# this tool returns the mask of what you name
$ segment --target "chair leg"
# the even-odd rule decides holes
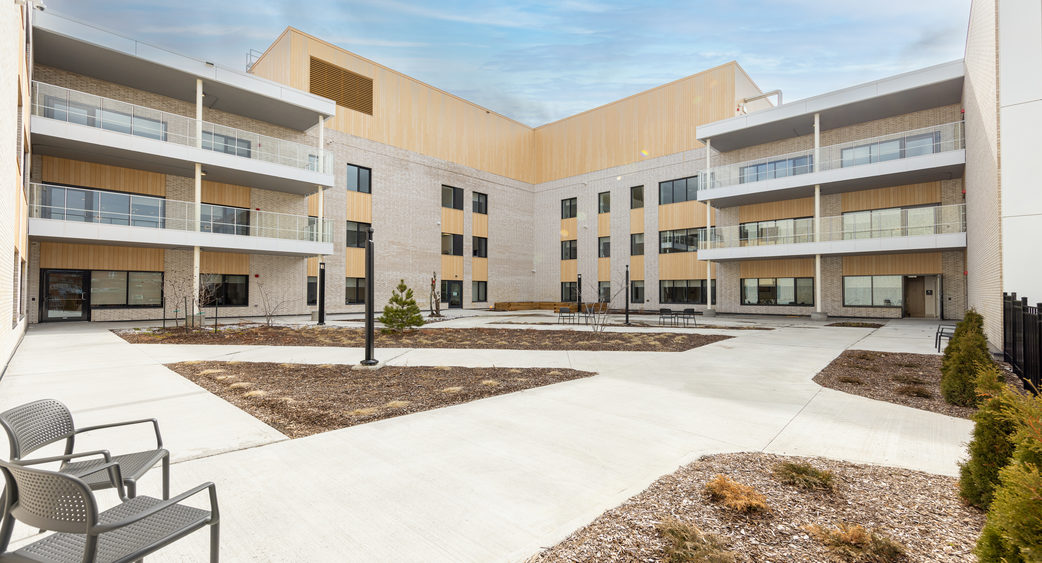
[[[136,498],[136,481],[125,480],[124,483],[126,490],[128,498]]]
[[[220,534],[219,529],[219,522],[211,525],[210,536],[210,563],[218,563],[219,559],[219,538]]]
[[[170,487],[170,455],[169,451],[162,459],[163,499],[165,500],[169,499]]]

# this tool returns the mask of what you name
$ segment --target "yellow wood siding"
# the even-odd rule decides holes
[[[442,270],[441,275],[444,280],[463,280],[463,256],[441,255]]]
[[[200,273],[219,274],[247,275],[250,273],[249,268],[249,255],[238,253],[212,252],[202,251],[200,254]]]
[[[441,207],[441,232],[461,235],[464,233],[463,222],[463,210]]]
[[[658,230],[661,231],[685,228],[694,228],[706,226],[706,207],[704,203],[693,201],[660,205],[658,209]],[[716,211],[714,207],[711,213],[714,224]]]
[[[365,277],[365,248],[345,248],[345,273],[346,277],[359,278]]]
[[[941,203],[941,181],[914,184],[843,193],[842,198],[842,211],[844,212],[932,204]]]
[[[875,255],[849,256],[843,257],[843,275],[847,276],[856,275],[911,275],[942,274],[942,256],[940,252],[926,253],[893,254]]]
[[[158,196],[165,196],[166,175],[153,172],[48,156],[42,156],[41,178],[44,183],[66,184],[108,190]]]
[[[740,278],[806,277],[813,277],[815,273],[814,258],[801,258],[799,259],[759,260],[744,261],[740,263]]]
[[[644,280],[644,255],[630,256],[630,276],[631,280]]]
[[[598,237],[610,236],[610,213],[602,213],[598,215]]]
[[[94,270],[164,271],[164,249],[158,248],[132,247],[46,242],[40,242],[40,268],[49,269],[56,268]]]
[[[630,210],[630,233],[644,233],[644,208],[639,208]]]
[[[693,279],[704,279],[706,272],[706,262],[697,260],[697,252],[683,252],[681,253],[659,254],[659,279],[666,280]]]
[[[561,260],[560,264],[561,278],[561,282],[572,281],[577,281],[577,260]]]
[[[488,281],[488,258],[474,257],[472,260],[472,275],[471,277],[473,281]]]
[[[352,191],[346,191],[347,198],[346,209],[346,220],[370,224],[372,223],[372,198],[371,194],[363,193]]]
[[[478,237],[488,237],[488,214],[473,213],[472,216],[472,235]]]
[[[572,240],[577,239],[577,218],[561,219],[561,240]]]
[[[250,188],[248,187],[204,180],[202,182],[202,202],[211,204],[237,207],[251,209]]]
[[[319,259],[316,257],[308,257],[307,260],[307,276],[312,277],[318,277],[318,269]]]
[[[598,281],[610,281],[611,277],[610,272],[610,258],[606,257],[598,257]]]
[[[739,222],[743,223],[776,219],[811,217],[814,215],[814,197],[804,198],[739,206]]]

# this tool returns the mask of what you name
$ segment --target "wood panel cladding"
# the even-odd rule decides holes
[[[372,194],[351,191],[347,191],[347,204],[347,220],[371,224],[372,222]]]
[[[236,207],[249,209],[251,207],[250,188],[245,186],[202,180],[201,193],[203,203]]]
[[[48,156],[42,156],[41,178],[43,182],[65,184],[107,190],[164,197],[166,193],[166,175],[154,172]]]
[[[610,272],[610,258],[606,257],[598,257],[598,281],[610,281],[611,277]]]
[[[561,219],[561,240],[572,240],[577,239],[577,218]]]
[[[629,213],[630,221],[630,233],[644,233],[644,208],[639,208],[637,209],[631,209]]]
[[[472,236],[488,238],[488,214],[474,213],[472,216]]]
[[[662,205],[658,206],[658,229],[661,231],[686,228],[706,227],[706,204],[696,201],[682,202]],[[711,211],[713,224],[715,224],[716,216],[716,208]]]
[[[334,100],[340,106],[373,116],[373,79],[337,66],[317,58],[311,56],[309,72],[309,92]]]
[[[316,257],[308,257],[307,260],[307,276],[312,277],[317,277],[319,268],[318,265],[320,260]]]
[[[443,280],[463,280],[463,270],[464,264],[462,256],[442,255],[441,260],[442,267],[441,274]]]
[[[843,256],[843,276],[864,275],[911,275],[942,274],[942,254],[938,252],[923,253],[891,254],[873,255]]]
[[[488,281],[488,258],[474,257],[472,259],[472,273],[471,277],[473,281]]]
[[[365,277],[365,248],[352,248],[345,248],[345,273],[346,277],[359,278]]]
[[[464,234],[464,215],[462,210],[441,207],[441,232],[461,235]]]
[[[602,213],[597,215],[598,221],[598,237],[610,236],[610,213]]]
[[[941,181],[929,182],[842,193],[841,206],[843,212],[878,209],[931,204],[938,204],[942,201],[941,194]]]
[[[768,220],[810,217],[814,216],[814,197],[796,199],[745,205],[739,207],[739,222],[743,223]]]
[[[659,279],[664,280],[699,279],[704,279],[706,276],[706,262],[698,260],[696,252],[685,252],[681,253],[659,254]]]
[[[645,275],[644,269],[645,263],[644,257],[642,254],[637,256],[630,256],[630,276],[631,280],[645,280]]]
[[[48,242],[40,242],[40,268],[47,269],[114,270],[143,271],[164,271],[165,251],[160,248],[132,247]]]
[[[739,270],[741,278],[766,278],[789,277],[814,277],[815,271],[815,262],[813,258],[800,258],[798,259],[756,260],[741,261]]]
[[[561,260],[560,262],[561,282],[577,281],[577,260]]]
[[[200,251],[200,273],[213,274],[250,275],[249,262],[249,254],[218,252]]]

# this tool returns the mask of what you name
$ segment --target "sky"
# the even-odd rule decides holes
[[[763,91],[781,89],[786,102],[963,57],[970,0],[710,0],[666,1],[518,0],[511,2],[468,0],[413,2],[402,0],[44,0],[49,10],[191,56],[244,70],[249,49],[264,50],[289,25],[530,126],[548,123],[736,59]]]

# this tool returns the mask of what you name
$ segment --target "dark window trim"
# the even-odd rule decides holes
[[[576,196],[571,198],[565,198],[561,200],[561,219],[568,219],[577,217],[577,200]]]
[[[442,184],[442,207],[449,209],[463,210],[463,203],[464,189]],[[452,190],[452,206],[450,207],[445,206],[444,195],[446,189]]]
[[[486,215],[488,214],[488,195],[481,192],[474,191],[472,198],[472,212],[475,213]]]
[[[659,303],[663,304],[694,305],[707,305],[706,293],[705,289],[706,279],[659,279]],[[700,282],[702,289],[702,299],[695,301],[664,301],[664,288],[663,283],[668,282],[679,282],[677,281],[690,282]],[[710,292],[713,302],[717,304],[716,289],[716,279],[710,281]],[[691,285],[687,285],[684,289],[690,289]]]
[[[693,228],[674,229],[663,231],[658,231],[658,254],[684,253],[689,252],[697,252],[700,244],[707,235],[707,231],[705,227],[691,227]],[[671,249],[667,251],[663,245],[662,239],[664,234],[669,233],[676,233],[684,230],[684,236],[688,236],[694,230],[696,237],[696,244],[689,246],[687,250]]]
[[[609,258],[611,255],[611,236],[604,236],[602,237],[598,237],[598,258]],[[607,247],[602,245],[603,242],[607,242]],[[607,238],[607,241],[602,240]]]
[[[125,304],[106,305],[104,304],[96,305],[91,302],[88,307],[91,309],[148,309],[163,308],[165,300],[165,271],[137,270],[114,270],[93,269],[85,270],[87,273],[88,285],[92,280],[92,274],[95,272],[122,272],[128,274],[125,289]],[[160,274],[160,303],[155,305],[132,305],[129,303],[130,292],[129,273],[143,273]],[[88,295],[92,290],[92,288],[88,288]]]
[[[219,294],[213,297],[218,300],[219,307],[249,307],[250,280],[250,276],[246,274],[237,274],[207,273],[201,272],[199,276],[210,275],[216,275],[221,276],[221,280],[218,284],[220,288]],[[229,276],[242,277],[246,279],[245,287],[244,304],[240,304],[230,305],[226,304],[227,298],[227,284],[224,279]],[[200,307],[215,307],[214,303],[209,302],[205,304],[200,304]],[[200,278],[200,289],[204,285]]]
[[[610,213],[611,201],[611,195],[609,190],[604,192],[599,192],[597,196],[598,208],[598,214]],[[602,196],[607,196],[607,209],[604,209],[602,205]]]
[[[345,226],[345,233],[351,233],[351,224],[357,225],[355,231],[356,235],[362,235],[360,244],[359,244],[356,236],[356,240],[353,244],[345,237],[345,248],[365,248],[365,244],[368,237],[368,229],[371,228],[371,223],[365,223],[347,220]]]
[[[443,241],[446,236],[451,236],[452,244],[451,253],[444,252],[444,246],[441,253],[444,256],[463,256],[463,234],[447,233],[442,232],[442,237]]]
[[[683,177],[659,182],[658,187],[658,205],[667,205],[675,203],[682,203],[688,201],[697,201],[697,194],[702,188],[700,175],[696,174],[688,177]],[[674,197],[674,191],[673,183],[681,180],[685,181],[684,199],[678,201]],[[666,183],[670,184],[670,201],[663,204],[663,188]],[[695,197],[690,197],[690,191],[686,183],[695,180]]]
[[[347,191],[351,191],[359,193],[371,193],[372,183],[372,169],[370,168],[350,163],[346,163],[347,168],[345,168],[346,172],[350,174],[350,167],[354,167],[356,176],[355,180],[355,184],[359,189],[351,189],[348,184],[345,184]],[[365,170],[369,173],[368,178],[367,185],[365,190],[362,189],[361,174],[361,170]]]
[[[577,259],[577,239],[571,239],[567,240],[561,240],[561,260],[572,260]],[[569,250],[567,258],[565,254],[566,243],[572,243],[567,246]]]
[[[488,302],[487,289],[488,280],[472,280],[472,303],[484,303]],[[484,284],[484,297],[480,299],[475,297],[474,284]]]
[[[630,238],[630,256],[643,256],[645,253],[646,237],[643,235],[646,233],[631,233]],[[635,247],[634,236],[641,236],[641,251],[638,253],[635,252]]]
[[[358,304],[364,304],[368,292],[365,290],[364,283],[366,279],[365,277],[357,278],[345,276],[345,305]],[[361,282],[362,296],[360,300],[354,301],[348,300],[347,293],[348,289],[354,289],[356,297],[357,299],[357,294],[360,288],[358,282]],[[347,285],[347,280],[355,280],[355,284],[353,287]]]
[[[487,258],[488,256],[488,237],[482,237],[472,236],[472,257]],[[483,241],[483,244],[479,245],[478,240]]]
[[[740,306],[751,307],[815,307],[816,291],[814,285],[814,277],[802,276],[777,276],[770,278],[739,278],[739,285],[738,301]],[[794,298],[796,294],[796,280],[801,279],[806,279],[811,281],[811,300],[810,304],[799,304],[795,303],[789,304],[777,304],[752,303],[750,304],[744,303],[744,282],[749,279],[772,279],[776,280],[781,279],[790,279],[794,280],[793,284]],[[777,281],[775,287],[775,300],[777,300]]]
[[[639,209],[644,208],[645,204],[644,197],[645,197],[643,184],[638,186],[632,186],[630,189],[630,209]],[[634,206],[634,199],[633,195],[635,190],[641,189],[641,201],[639,206]]]
[[[904,303],[897,305],[848,305],[846,299],[846,288],[844,280],[849,277],[867,277],[871,278],[880,277],[900,277],[902,280],[902,301],[904,296],[904,286],[905,278],[910,275],[923,276],[935,275],[939,278],[943,278],[943,274],[877,274],[873,275],[861,275],[841,276],[840,280],[842,301],[841,302],[843,307],[856,308],[899,309],[904,309]],[[872,295],[874,302],[874,278],[870,290],[870,295]]]

